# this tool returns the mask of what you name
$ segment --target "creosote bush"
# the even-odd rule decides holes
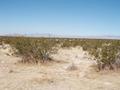
[[[56,46],[60,46],[59,45],[63,48],[73,47],[80,46],[82,47],[84,51],[86,51],[96,60],[97,66],[99,70],[107,69],[111,70],[120,68],[120,40],[111,40],[89,39],[83,39],[61,38],[36,38],[18,37],[2,37],[0,40],[1,40],[17,49],[17,54],[22,56],[23,58],[23,62],[37,63],[42,61],[46,61],[50,60],[50,54],[55,53],[57,51]]]
[[[41,38],[39,39],[33,38],[19,37],[15,37],[17,38],[7,39],[6,42],[8,43],[13,47],[17,49],[17,50],[16,54],[21,55],[23,57],[22,62],[25,63],[33,63],[44,62],[52,59],[50,57],[51,54],[56,52],[57,50],[56,51],[56,46],[57,42],[56,44],[55,40],[51,39]]]
[[[94,59],[95,61],[96,59],[97,66],[99,70],[103,70],[105,69],[112,70],[120,68],[120,40],[99,40],[101,39],[97,40],[93,39],[94,40],[90,39],[82,39],[78,40],[67,40],[63,42],[63,46],[61,47],[71,47],[80,46],[84,49],[83,50],[88,52]]]
[[[96,53],[93,54],[95,58],[96,62],[97,60],[98,69],[101,70],[105,69],[112,70],[120,67],[117,67],[116,63],[118,55],[119,49],[115,48],[117,47],[111,46],[106,46],[102,47],[98,50],[97,48]]]

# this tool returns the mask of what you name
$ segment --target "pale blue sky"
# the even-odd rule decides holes
[[[37,34],[35,33],[43,34],[47,33],[51,34],[64,35],[68,35],[91,36],[91,35],[98,36],[110,35],[116,36],[120,36],[120,0],[0,0],[0,34],[10,34],[14,33],[23,34]]]

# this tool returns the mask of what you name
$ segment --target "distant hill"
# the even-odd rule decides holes
[[[92,39],[116,39],[120,40],[120,36],[77,36],[73,35],[75,36],[65,35],[60,35],[46,34],[7,34],[3,35],[0,35],[1,36],[6,36],[17,37],[21,36],[26,37],[43,37],[56,38],[79,38]]]

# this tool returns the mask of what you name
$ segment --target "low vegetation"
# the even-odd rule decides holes
[[[112,40],[88,39],[75,39],[51,38],[37,38],[19,37],[1,37],[0,39],[0,43],[4,41],[4,42],[9,44],[15,48],[17,49],[17,50],[16,54],[21,55],[23,58],[23,63],[37,63],[42,61],[42,62],[46,61],[51,60],[50,56],[51,54],[56,52],[57,50],[58,45],[63,48],[68,48],[72,47],[81,46],[85,52],[86,51],[89,52],[89,53],[94,60],[96,60],[97,66],[99,70],[107,69],[111,70],[115,69],[119,69],[120,67],[120,40]]]
[[[69,42],[69,40],[65,42],[64,42],[62,47],[67,47],[80,46],[82,47],[84,51],[88,51],[92,58],[93,56],[94,60],[96,60],[97,66],[99,70],[108,69],[108,70],[112,70],[119,69],[120,67],[120,41],[118,40],[90,40],[86,39],[88,40],[82,39],[84,40],[75,40],[71,41],[71,39]]]
[[[29,38],[22,37],[10,38],[6,37],[5,39],[4,37],[4,42],[10,44],[13,48],[17,49],[17,50],[16,54],[22,56],[22,62],[25,63],[35,63],[44,62],[50,60],[51,60],[50,55],[50,54],[55,53],[57,49],[55,47],[56,45],[55,40],[51,39],[47,39],[43,38],[39,39]]]

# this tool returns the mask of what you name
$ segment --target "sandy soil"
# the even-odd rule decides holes
[[[44,65],[39,64],[37,65],[31,65],[25,64],[25,65],[16,63],[21,59],[21,58],[13,56],[9,53],[11,53],[9,49],[5,49],[1,48],[0,51],[0,90],[120,90],[120,73],[118,72],[106,71],[108,72],[98,72],[94,71],[93,66],[95,63],[94,61],[89,59],[89,55],[80,48],[78,46],[77,48],[61,49],[59,50],[57,54],[51,56],[57,61],[59,62],[55,63],[48,63]]]

